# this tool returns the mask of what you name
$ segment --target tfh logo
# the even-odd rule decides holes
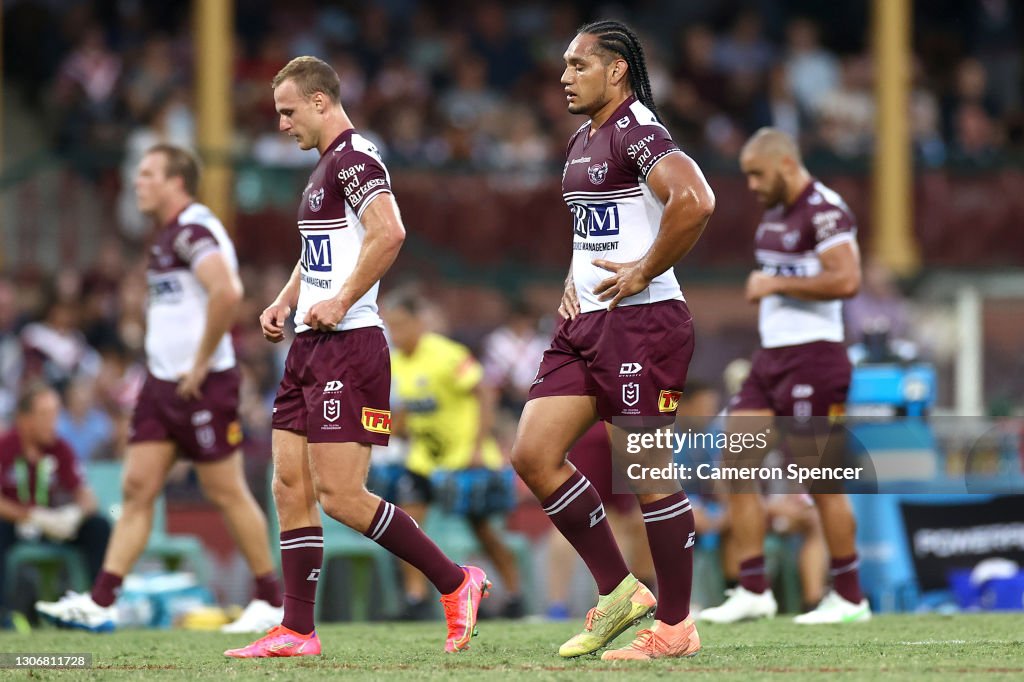
[[[325,420],[332,423],[336,421],[340,418],[340,413],[341,401],[337,399],[331,399],[329,400],[325,400],[323,404],[323,415]]]
[[[332,268],[332,257],[330,235],[301,235],[302,241],[302,267],[306,270],[322,272],[329,272]]]
[[[622,399],[624,404],[631,407],[636,405],[639,400],[639,383],[631,382],[622,385]]]
[[[390,411],[373,409],[363,406],[361,415],[363,428],[369,431],[379,433],[390,434],[391,430],[391,415]]]
[[[666,413],[674,413],[678,408],[679,401],[682,395],[682,391],[668,390],[662,390],[659,395],[659,412]]]

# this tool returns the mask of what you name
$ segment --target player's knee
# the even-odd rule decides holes
[[[159,494],[161,487],[154,484],[150,477],[140,474],[128,473],[122,483],[123,505],[133,507],[151,507],[154,503]]]
[[[288,509],[300,507],[305,503],[303,490],[296,475],[294,482],[287,475],[283,476],[276,472],[272,481],[272,494],[275,502],[278,509]]]
[[[348,526],[355,526],[358,521],[356,517],[356,507],[355,500],[349,497],[342,495],[326,493],[319,493],[318,500],[324,513],[341,523]]]
[[[537,452],[531,448],[517,442],[512,451],[510,459],[513,467],[517,474],[527,483],[543,478],[545,471],[544,462],[543,458],[539,457]]]
[[[224,510],[243,503],[245,497],[244,490],[241,486],[230,484],[217,483],[203,485],[203,492],[208,501],[221,510]]]

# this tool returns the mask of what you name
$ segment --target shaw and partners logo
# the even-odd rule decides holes
[[[330,239],[330,235],[300,235],[302,240],[302,257],[301,262],[303,269],[309,271],[328,272],[332,271],[332,255]]]
[[[616,203],[584,204],[573,203],[571,207],[574,225],[574,233],[581,238],[618,236],[620,232],[620,224],[618,207]]]

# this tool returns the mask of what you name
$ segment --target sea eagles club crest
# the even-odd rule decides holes
[[[322,207],[324,195],[324,189],[322,187],[308,195],[309,207],[312,212],[318,212]]]
[[[608,168],[607,162],[601,162],[603,163],[590,165],[587,170],[589,179],[593,184],[598,185],[602,184],[606,179]]]

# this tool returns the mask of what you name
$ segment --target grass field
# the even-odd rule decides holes
[[[665,660],[637,665],[611,664],[594,657],[563,661],[554,652],[579,624],[484,621],[470,651],[448,656],[442,652],[443,623],[419,624],[327,625],[319,629],[325,654],[315,658],[258,660],[229,660],[220,655],[224,648],[245,644],[245,637],[187,631],[124,631],[107,636],[40,628],[30,635],[0,634],[0,652],[93,653],[94,668],[87,671],[44,670],[20,671],[0,670],[0,678],[22,677],[36,680],[133,679],[246,680],[314,680],[352,676],[365,679],[469,679],[480,678],[579,679],[581,674],[597,673],[603,679],[628,675],[630,679],[661,679],[678,672],[725,680],[784,679],[872,680],[877,679],[1024,679],[1024,615],[882,616],[866,624],[810,627],[794,625],[787,619],[729,626],[701,625],[704,648],[697,657],[685,660]]]

